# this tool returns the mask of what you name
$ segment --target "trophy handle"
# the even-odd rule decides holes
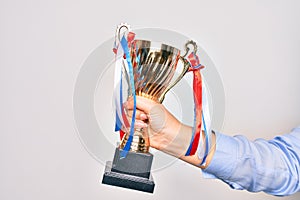
[[[196,42],[192,41],[194,40],[189,40],[185,45],[185,49],[186,51],[184,55],[181,57],[186,57],[188,53],[190,50],[189,45],[192,45],[193,47],[193,53],[196,54],[197,52],[197,47],[198,49]]]
[[[115,39],[119,41],[121,41],[121,36],[122,36],[121,34],[125,32],[126,31],[130,31],[130,29],[131,29],[129,24],[125,23],[120,23],[122,24],[119,24],[116,30]],[[122,29],[125,29],[125,31],[123,32],[122,33]]]
[[[180,81],[189,70],[192,67],[189,61],[185,58],[188,53],[190,50],[189,45],[192,45],[193,47],[193,53],[195,53],[196,55],[197,49],[197,45],[195,41],[189,40],[185,45],[185,49],[186,51],[184,55],[179,57],[179,58],[183,63],[183,69],[181,73],[173,83],[168,86],[159,99],[159,102],[162,103],[165,97],[165,94]]]

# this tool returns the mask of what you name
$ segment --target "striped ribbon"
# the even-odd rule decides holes
[[[123,123],[124,126],[125,124],[125,128],[129,128],[130,126],[129,137],[121,154],[121,158],[126,157],[130,148],[132,142],[134,131],[135,118],[136,112],[136,100],[134,80],[133,72],[133,68],[132,64],[128,44],[129,46],[134,38],[135,34],[131,32],[129,32],[126,39],[124,34],[119,42],[115,41],[115,45],[114,46],[113,51],[116,55],[115,81],[115,88],[119,88],[119,92],[115,91],[116,110],[116,114],[115,131],[119,131],[121,140],[124,136],[124,132],[121,128]],[[123,87],[122,82],[123,72],[122,68],[123,64],[125,68],[128,68],[130,80],[131,91],[133,95],[134,105],[132,119],[130,124],[129,124],[125,111],[123,104]],[[124,57],[127,60],[124,63]]]
[[[207,156],[209,152],[210,146],[210,136],[209,132],[210,126],[210,121],[208,105],[206,93],[205,89],[203,86],[203,82],[200,70],[204,68],[200,63],[198,56],[194,53],[190,53],[188,57],[188,61],[190,62],[191,66],[189,70],[193,72],[193,84],[194,106],[194,122],[190,144],[188,149],[185,155],[187,156],[194,155],[197,151],[198,148],[199,150],[198,156],[202,159],[201,165],[205,164]],[[205,148],[203,148],[202,136],[201,132],[203,129],[205,136]],[[207,125],[206,120],[208,120],[209,127]]]

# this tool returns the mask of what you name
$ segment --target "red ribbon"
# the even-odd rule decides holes
[[[202,79],[201,74],[199,70],[205,68],[200,63],[199,59],[197,55],[193,53],[190,53],[188,57],[188,61],[190,62],[191,66],[188,70],[193,72],[193,87],[194,97],[195,111],[195,115],[194,134],[190,146],[186,155],[193,155],[196,153],[198,146],[200,138],[202,122]]]

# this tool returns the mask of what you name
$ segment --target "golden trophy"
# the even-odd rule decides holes
[[[128,51],[132,68],[135,95],[151,99],[157,102],[162,103],[167,92],[177,83],[181,80],[191,67],[190,63],[185,57],[190,50],[188,46],[193,46],[193,52],[196,53],[197,49],[196,43],[192,41],[188,41],[185,45],[186,52],[182,57],[180,50],[166,44],[154,42],[146,40],[137,40],[135,39],[128,43]],[[153,193],[154,185],[155,185],[150,172],[152,163],[153,155],[149,151],[150,142],[146,130],[140,129],[135,129],[133,135],[130,134],[130,130],[126,131],[120,143],[116,149],[113,162],[107,162],[106,168],[103,177],[102,183],[117,186]],[[123,62],[122,70],[124,78],[128,85],[133,86],[130,82],[130,77],[129,70],[124,66],[125,58],[123,58],[122,64]],[[120,41],[122,28],[128,29],[127,25],[120,25],[117,30],[117,37]],[[132,137],[126,157],[121,156],[128,142],[128,139],[132,136]],[[178,63],[182,61],[180,72],[178,72]],[[128,96],[133,96],[132,91],[128,89]]]

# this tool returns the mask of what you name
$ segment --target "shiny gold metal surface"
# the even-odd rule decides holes
[[[146,153],[149,151],[149,145],[150,147],[149,139],[147,135],[144,134],[146,133],[142,131],[144,130],[135,130],[133,137],[132,143],[131,144],[130,151]],[[121,142],[120,147],[122,149],[124,148],[126,143],[128,140],[129,134],[125,134]]]
[[[151,99],[157,102],[162,103],[167,92],[180,81],[191,66],[189,62],[184,58],[187,54],[189,50],[188,44],[194,46],[194,53],[197,48],[196,43],[189,41],[185,44],[186,51],[184,56],[180,56],[180,50],[174,47],[165,44],[152,42],[145,40],[134,40],[130,45],[130,54],[133,67],[134,83],[135,85],[136,95]],[[150,144],[148,135],[145,130],[135,130],[131,146],[130,151],[148,153]],[[173,81],[179,59],[183,64],[182,70],[176,79]],[[129,133],[125,133],[119,148],[123,149],[129,137]],[[126,69],[122,69],[125,70],[125,74],[127,73]],[[120,27],[124,28],[124,24]],[[117,33],[121,32],[117,29]],[[127,76],[126,80],[129,82]]]
[[[134,79],[135,83],[136,95],[145,97],[161,103],[162,102],[167,91],[169,91],[184,75],[187,71],[189,67],[188,63],[185,59],[180,56],[180,50],[176,48],[163,44],[159,46],[152,45],[151,41],[141,40],[133,40],[131,47],[131,60],[133,64],[134,72]],[[178,78],[172,83],[170,83],[176,71],[177,64],[180,58],[184,62],[184,66],[182,71]]]

